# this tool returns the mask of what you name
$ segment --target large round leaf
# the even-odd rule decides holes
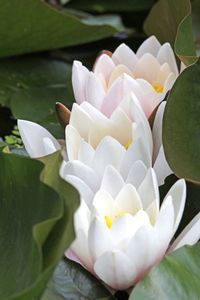
[[[163,128],[163,140],[166,157],[171,168],[178,177],[185,178],[190,181],[196,182],[200,182],[200,108],[200,59],[197,63],[184,70],[175,83],[169,95],[164,115]]]
[[[80,299],[83,300],[110,300],[115,299],[105,287],[101,283],[98,279],[93,276],[82,267],[78,264],[72,261],[65,259],[59,263],[50,282],[49,281],[48,286],[41,300],[50,300],[48,299],[57,300],[69,300],[67,299],[76,300]]]
[[[191,5],[189,0],[159,0],[153,7],[148,16],[145,22],[144,27],[145,32],[149,35],[156,35],[160,42],[170,42],[176,53],[182,61],[186,64],[193,63],[196,59],[195,52],[195,48],[193,40],[192,27],[191,9]]]
[[[85,17],[85,18],[78,17],[70,11],[62,11],[55,8],[40,0],[16,0],[8,1],[0,0],[0,40],[2,41],[0,49],[0,57],[4,57],[18,54],[27,53],[43,50],[54,49],[60,48],[66,46],[78,44],[100,39],[106,37],[111,36],[118,31],[123,30],[118,17],[102,18],[101,16],[96,18]]]
[[[200,279],[200,245],[198,244],[192,247],[188,246],[180,249],[170,255],[166,256],[157,266],[153,267],[149,273],[133,290],[130,296],[129,300],[172,300],[178,300],[199,299],[200,291],[200,287],[199,283]]]
[[[48,160],[48,170],[50,170],[50,165],[53,165],[54,173],[46,174],[45,181],[50,185],[55,183],[55,189],[58,193],[40,181],[40,174],[43,168],[43,164],[33,159],[0,152],[0,163],[1,167],[0,172],[0,232],[1,239],[0,256],[0,299],[19,300],[28,300],[38,299],[50,277],[56,265],[61,258],[65,249],[69,246],[74,237],[73,224],[73,213],[78,204],[78,194],[74,188],[60,179],[58,175],[58,154],[51,156],[51,162]],[[43,173],[44,174],[47,166],[47,163]]]

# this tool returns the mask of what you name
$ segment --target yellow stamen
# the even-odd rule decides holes
[[[128,140],[126,144],[124,146],[126,149],[127,151],[132,142],[131,140]]]
[[[104,219],[105,217],[105,221],[108,228],[111,228],[113,222],[109,216],[105,216]]]
[[[153,82],[152,85],[154,89],[157,93],[162,93],[163,91],[163,86],[158,84],[155,82]]]
[[[113,218],[112,218],[108,216],[106,216],[104,217],[106,224],[109,229],[111,228],[114,221],[116,219],[124,215],[125,214],[127,213],[123,211],[119,211],[116,215],[115,214]]]

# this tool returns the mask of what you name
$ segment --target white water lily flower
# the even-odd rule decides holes
[[[78,61],[74,61],[72,72],[72,81],[75,98],[78,104],[87,101],[107,116],[110,116],[115,109],[124,98],[132,92],[136,95],[147,117],[149,117],[155,108],[164,98],[166,94],[172,86],[178,75],[178,70],[174,53],[169,43],[161,45],[154,35],[146,39],[135,53],[126,45],[122,44],[110,55],[105,53],[100,56],[95,63],[94,68],[91,72]]]
[[[69,181],[68,175],[77,177],[84,172],[86,178],[89,171],[98,173],[98,176],[93,176],[93,179],[102,176],[106,165],[111,164],[116,168],[121,170],[125,180],[131,167],[137,160],[141,160],[147,167],[156,166],[159,181],[159,185],[164,183],[164,180],[171,172],[165,159],[161,138],[162,118],[164,103],[159,110],[155,120],[155,124],[153,133],[156,147],[155,152],[155,157],[153,160],[153,143],[151,130],[147,119],[136,97],[133,95],[123,101],[112,114],[110,118],[106,117],[100,112],[87,102],[84,102],[80,105],[74,104],[72,109],[70,122],[66,129],[66,145],[68,156],[70,162],[64,164],[62,169],[61,176]],[[97,182],[95,187],[99,188]],[[70,177],[70,181],[73,181],[73,178]],[[114,161],[118,163],[116,167]],[[76,182],[75,186],[79,185]]]
[[[161,206],[159,202],[159,193],[155,174],[153,169],[148,169],[135,185],[134,179],[128,183],[119,186],[113,177],[113,180],[108,176],[104,181],[101,188],[96,194],[90,207],[86,205],[84,199],[82,199],[81,205],[75,214],[75,224],[76,240],[71,244],[70,250],[66,251],[66,256],[78,262],[112,288],[116,290],[123,290],[131,287],[140,280],[151,267],[162,259],[165,254],[181,220],[185,204],[186,192],[185,180],[180,180],[175,183],[166,196]],[[197,227],[199,223],[200,213],[191,223],[184,233],[178,239],[178,243],[177,248],[186,244],[194,244],[200,238],[200,233]]]

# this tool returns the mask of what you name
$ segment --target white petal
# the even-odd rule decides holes
[[[171,68],[171,70],[176,76],[177,78],[178,74],[178,70],[174,53],[170,44],[168,43],[166,43],[162,45],[158,52],[157,56],[158,62],[159,60],[160,64],[168,63]]]
[[[159,106],[156,113],[153,125],[153,144],[154,146],[153,153],[154,151],[153,156],[154,160],[155,160],[157,156],[159,151],[162,144],[162,128],[163,116],[166,104],[166,100],[159,105]]]
[[[172,204],[173,202],[175,216],[174,220],[174,233],[175,233],[178,227],[182,217],[185,205],[186,197],[186,184],[184,179],[180,179],[173,185],[167,194],[164,200],[170,196],[171,198],[172,196]]]
[[[85,164],[89,166],[91,166],[92,160],[93,160],[94,152],[95,152],[91,145],[83,140],[82,138],[80,142],[80,147],[78,153],[78,160],[79,160]]]
[[[166,251],[173,236],[174,232],[173,230],[174,226],[174,209],[173,205],[172,198],[171,196],[168,196],[162,204],[161,208],[159,213],[155,224],[154,227],[157,233],[159,244],[157,247],[157,251],[159,252],[161,257],[163,256]]]
[[[121,165],[120,172],[122,175],[124,179],[126,179],[131,168],[134,163],[139,160],[143,161],[146,166],[149,167],[151,166],[151,157],[147,150],[144,146],[140,139],[137,139],[136,141],[132,143],[128,149],[125,154]]]
[[[140,210],[133,216],[129,214],[125,214],[115,219],[110,230],[111,230],[111,234],[117,248],[122,250],[126,249],[129,242],[129,241],[137,231],[139,228],[150,224],[148,215],[142,210]]]
[[[81,102],[86,100],[85,97],[86,84],[87,84],[89,73],[88,69],[82,65],[82,63],[78,61],[74,61],[73,63],[72,72],[72,84],[75,97],[77,103],[80,104]]]
[[[199,212],[185,228],[173,243],[169,250],[169,252],[175,251],[176,250],[181,247],[185,245],[194,245],[200,238],[200,214]]]
[[[157,157],[156,158],[155,162],[153,166],[153,168],[157,176],[158,184],[159,186],[163,184],[164,184],[165,178],[171,174],[173,173],[168,164],[165,157],[164,150],[163,146],[161,146]]]
[[[81,229],[78,229],[76,232],[76,238],[75,240],[70,247],[71,250],[73,251],[80,261],[82,265],[92,272],[93,270],[93,266],[89,251],[88,246],[88,237],[86,233]]]
[[[67,152],[68,158],[69,160],[73,160],[78,158],[79,149],[80,147],[81,137],[77,130],[73,126],[69,125],[67,125],[65,129],[66,145]]]
[[[118,210],[122,212],[127,213],[134,215],[135,214],[140,210],[142,209],[142,205],[140,197],[135,188],[135,187],[130,184],[126,184],[121,190],[117,196],[115,200],[115,204]]]
[[[134,95],[135,94],[131,94],[130,100],[131,102],[130,109],[131,119],[135,121],[134,122],[140,126],[142,126],[144,134],[143,140],[144,144],[148,150],[150,154],[150,156],[152,156],[153,146],[152,135],[150,126],[148,120],[145,115],[138,100]],[[146,142],[144,140],[145,138]]]
[[[119,169],[122,160],[125,153],[126,152],[124,147],[117,141],[111,137],[107,136],[108,137],[103,138],[96,150],[95,153],[93,161],[93,167],[96,171],[99,176],[103,176],[104,171],[107,165],[111,165],[117,169]]]
[[[96,214],[100,215],[103,219],[105,215],[111,215],[113,212],[114,203],[114,199],[112,197],[107,191],[100,189],[100,191],[99,189],[95,195],[93,202],[93,206],[95,209]]]
[[[113,61],[117,64],[123,64],[127,66],[130,70],[133,70],[137,62],[137,56],[135,54],[126,44],[122,43],[114,52],[112,56]]]
[[[138,229],[138,230],[130,241],[126,252],[132,262],[136,268],[137,272],[137,277],[134,281],[139,281],[144,275],[146,271],[148,271],[149,267],[153,266],[160,258],[160,254],[157,249],[157,243],[159,242],[157,238],[156,231],[150,226],[144,226]]]
[[[60,149],[61,148],[59,143],[58,142],[46,129],[39,125],[35,123],[28,121],[22,120],[18,120],[18,126],[21,137],[27,152],[28,152],[29,156],[33,158],[37,158],[48,155]]]
[[[160,67],[159,63],[155,57],[148,53],[146,53],[141,57],[136,66],[134,72],[134,76],[137,78],[142,78],[146,80],[150,83],[153,83],[155,80],[160,69]]]
[[[153,55],[154,56],[156,56],[161,46],[161,45],[155,36],[151,36],[145,40],[141,45],[137,51],[136,54],[138,58],[142,57],[145,53],[149,53]]]
[[[90,207],[91,207],[92,202],[94,197],[94,193],[91,189],[84,181],[77,177],[72,175],[66,175],[66,176],[62,178],[64,179],[75,187],[79,192],[81,196],[89,208]]]
[[[106,191],[107,191],[114,199],[124,185],[124,181],[120,174],[113,166],[109,165],[105,168],[105,172],[104,172],[102,181],[101,185],[101,189],[105,190]]]
[[[157,209],[159,209],[159,192],[157,183],[157,179],[154,171],[151,167],[147,172],[147,173],[143,181],[139,187],[138,190],[138,192],[141,198],[144,209],[148,209],[147,208],[152,202],[156,201],[157,205]]]
[[[84,181],[95,193],[99,185],[99,180],[96,174],[93,169],[79,161],[80,160],[75,160],[71,161],[68,161],[65,166],[65,175],[72,175],[77,177]]]
[[[72,109],[70,119],[70,125],[74,127],[78,132],[82,138],[86,141],[88,140],[88,136],[90,128],[92,123],[92,119],[88,113],[84,111],[81,105],[76,105],[78,104],[74,103]]]
[[[100,79],[92,72],[90,72],[87,83],[86,92],[86,100],[99,110],[101,108],[102,102],[104,98],[105,94],[104,88]]]
[[[132,76],[132,72],[124,65],[122,64],[120,64],[116,66],[110,76],[108,84],[108,89],[110,88],[117,78],[123,75],[124,74],[129,74],[127,75]]]
[[[139,186],[144,179],[146,175],[147,171],[147,168],[142,161],[139,160],[134,163],[129,172],[126,181],[126,183],[129,183],[132,184],[137,190]]]
[[[125,74],[117,79],[116,79],[116,80],[108,91],[103,101],[101,110],[105,115],[109,117],[123,99],[133,91],[137,88],[136,85],[136,81],[129,76]]]
[[[94,262],[100,256],[104,253],[113,249],[113,245],[111,236],[110,231],[103,220],[98,217],[95,217],[90,226],[90,228],[88,234],[88,243],[90,254]]]
[[[128,288],[133,285],[135,277],[137,276],[134,264],[131,261],[126,255],[119,251],[115,250],[114,251],[105,253],[96,261],[94,266],[94,270],[98,277],[102,280],[108,285],[112,288],[116,290],[124,290]]]
[[[96,62],[94,66],[94,70],[93,70],[96,75],[101,74],[102,74],[106,81],[108,81],[109,77],[115,66],[114,62],[113,61],[108,55],[104,54],[103,54],[101,55],[100,55]]]

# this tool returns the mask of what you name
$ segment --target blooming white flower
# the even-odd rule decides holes
[[[118,182],[108,176],[104,179],[101,188],[96,194],[90,206],[86,205],[83,197],[81,205],[75,215],[75,222],[76,240],[71,244],[70,250],[66,251],[66,256],[77,261],[98,277],[106,284],[112,288],[118,290],[124,290],[134,285],[137,281],[141,279],[148,270],[164,256],[177,229],[181,219],[185,205],[186,191],[185,180],[180,180],[175,183],[169,191],[160,208],[158,186],[156,180],[156,176],[152,168],[143,172],[143,175],[137,178],[138,173],[127,183]],[[197,242],[200,236],[198,227],[200,223],[200,213],[195,218],[172,245],[170,251],[174,250],[186,244],[193,244]],[[136,184],[135,179],[138,180]]]
[[[155,146],[153,158],[153,143],[151,130],[147,119],[136,97],[133,95],[120,103],[109,119],[87,102],[84,102],[80,105],[74,104],[72,109],[70,122],[66,129],[66,145],[68,156],[70,162],[64,164],[61,174],[65,179],[69,179],[68,175],[79,177],[81,173],[84,178],[88,177],[89,168],[94,174],[94,170],[99,176],[103,176],[104,167],[108,164],[113,164],[115,168],[120,169],[125,179],[128,175],[130,169],[134,162],[140,160],[145,164],[147,168],[155,164],[155,167],[159,181],[159,185],[164,183],[164,180],[171,172],[165,158],[162,143],[162,117],[165,104],[163,103],[159,109],[155,119],[153,134]],[[98,176],[92,176],[93,180]],[[98,183],[94,184],[98,187]],[[74,177],[69,180],[72,181]]]
[[[87,101],[107,116],[110,116],[121,101],[132,92],[136,95],[147,117],[149,117],[155,108],[164,98],[167,92],[172,86],[178,75],[178,69],[173,51],[169,43],[161,45],[154,35],[146,39],[135,53],[125,44],[121,44],[110,56],[105,53],[98,58],[91,72],[78,61],[74,61],[72,72],[72,81],[75,98],[78,104]]]

